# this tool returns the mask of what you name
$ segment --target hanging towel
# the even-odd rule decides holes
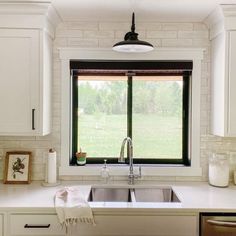
[[[92,211],[83,193],[80,189],[79,187],[75,186],[71,187],[65,187],[62,189],[56,192],[55,199],[55,206],[59,221],[63,227],[65,227],[67,232],[69,226],[79,223],[84,223],[88,224],[95,225],[95,223]]]

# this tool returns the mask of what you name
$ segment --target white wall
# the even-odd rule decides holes
[[[5,152],[15,150],[29,150],[33,152],[33,159],[32,178],[35,180],[42,180],[44,177],[44,165],[43,160],[49,148],[54,147],[58,154],[59,160],[60,156],[60,75],[60,64],[58,47],[93,47],[111,48],[114,43],[122,40],[124,35],[130,28],[130,23],[118,22],[64,22],[59,25],[56,32],[56,38],[54,42],[54,62],[53,97],[53,133],[44,137],[0,137],[0,156],[3,158],[0,161],[4,162]],[[232,151],[236,152],[236,138],[220,138],[209,135],[210,123],[209,125],[210,101],[210,73],[209,32],[205,25],[201,23],[155,23],[157,22],[148,23],[136,22],[136,30],[139,34],[139,38],[149,41],[156,47],[195,47],[206,48],[202,65],[201,88],[201,165],[203,168],[203,176],[200,178],[187,178],[190,180],[207,180],[207,175],[208,157],[212,151]],[[182,177],[155,177],[155,179],[168,180],[186,180]],[[92,179],[87,177],[75,177],[82,179]]]

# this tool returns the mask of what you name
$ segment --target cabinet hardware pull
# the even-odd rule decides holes
[[[230,227],[236,227],[236,222],[229,221],[225,221],[211,220],[207,220],[207,224],[208,223],[215,226]]]
[[[50,226],[50,224],[26,224],[25,223],[24,228],[49,228]]]
[[[35,109],[32,109],[32,130],[35,130]]]

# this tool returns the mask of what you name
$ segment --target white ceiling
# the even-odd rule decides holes
[[[96,20],[105,21],[127,21],[131,20],[131,12],[135,12],[137,21],[154,21],[177,22],[196,22],[203,21],[208,14],[219,4],[236,4],[236,0],[51,0],[54,6],[64,21],[73,20],[87,20],[92,21]]]

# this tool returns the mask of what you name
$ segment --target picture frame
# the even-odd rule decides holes
[[[7,152],[6,155],[5,161],[4,180],[4,184],[29,184],[31,180],[31,161],[32,153],[27,151],[13,151],[11,152]]]

